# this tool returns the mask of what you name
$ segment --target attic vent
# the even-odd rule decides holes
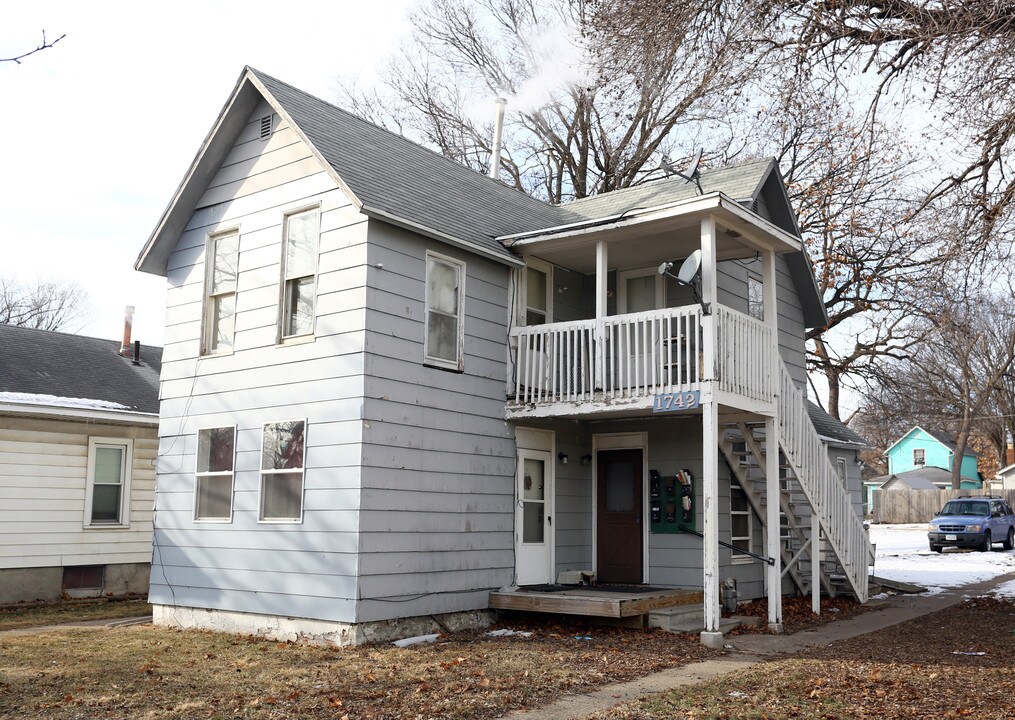
[[[260,139],[266,139],[270,136],[272,129],[272,115],[261,117],[260,126]]]

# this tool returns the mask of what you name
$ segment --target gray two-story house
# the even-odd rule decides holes
[[[488,608],[511,606],[570,571],[596,582],[699,591],[707,642],[718,639],[720,581],[735,577],[741,598],[768,596],[770,625],[780,628],[783,591],[832,592],[837,583],[865,601],[870,547],[848,491],[807,415],[803,333],[826,318],[775,161],[763,160],[702,173],[697,183],[673,177],[557,207],[531,198],[255,70],[246,69],[136,263],[139,270],[164,275],[170,283],[161,388],[160,444],[151,595],[157,622],[346,643],[442,627],[482,622]]]

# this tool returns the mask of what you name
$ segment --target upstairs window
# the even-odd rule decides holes
[[[263,429],[259,520],[273,522],[298,522],[302,521],[303,503],[306,420],[292,420],[266,424]]]
[[[760,321],[764,321],[764,300],[763,283],[758,279],[752,276],[748,276],[747,282],[748,298],[748,314],[752,317]]]
[[[836,474],[839,481],[844,487],[846,486],[847,476],[847,462],[845,458],[840,457],[836,459]]]
[[[219,428],[203,429],[198,432],[194,519],[200,521],[231,521],[235,439],[235,427]]]
[[[132,459],[132,440],[120,438],[104,438],[95,437],[89,438],[85,508],[85,527],[116,526],[121,527],[129,525],[130,482]]]
[[[316,276],[319,230],[319,210],[315,209],[292,214],[286,217],[285,228],[283,269],[282,338],[313,334],[314,330],[314,310],[316,291]]]
[[[530,326],[544,324],[551,321],[552,303],[552,295],[550,291],[552,284],[552,268],[549,264],[529,258],[525,273],[525,295],[526,299],[525,314],[525,325]]]
[[[238,232],[231,232],[226,234],[210,237],[207,246],[206,292],[203,343],[202,354],[228,352],[233,349],[235,321],[239,239]]]
[[[426,289],[425,306],[426,326],[424,342],[424,363],[443,368],[462,371],[464,367],[463,350],[464,344],[463,321],[464,282],[465,268],[464,263],[439,255],[428,253],[426,263]]]
[[[913,451],[913,461],[914,465],[918,467],[926,465],[925,456],[925,449],[921,448],[915,448]]]

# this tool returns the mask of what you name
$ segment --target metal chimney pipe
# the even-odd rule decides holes
[[[490,160],[489,177],[497,179],[499,175],[502,149],[502,140],[504,116],[507,99],[499,96],[495,101],[496,105],[495,123],[494,130],[493,143]]]
[[[135,306],[126,306],[125,311],[123,337],[122,344],[118,354],[124,357],[131,357],[131,342],[132,318],[135,310]]]

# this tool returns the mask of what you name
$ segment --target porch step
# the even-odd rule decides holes
[[[652,611],[648,615],[648,627],[656,627],[672,633],[690,633],[701,632],[704,628],[703,609],[700,604],[670,607]],[[719,629],[724,633],[740,625],[740,621],[735,618],[720,618]]]

